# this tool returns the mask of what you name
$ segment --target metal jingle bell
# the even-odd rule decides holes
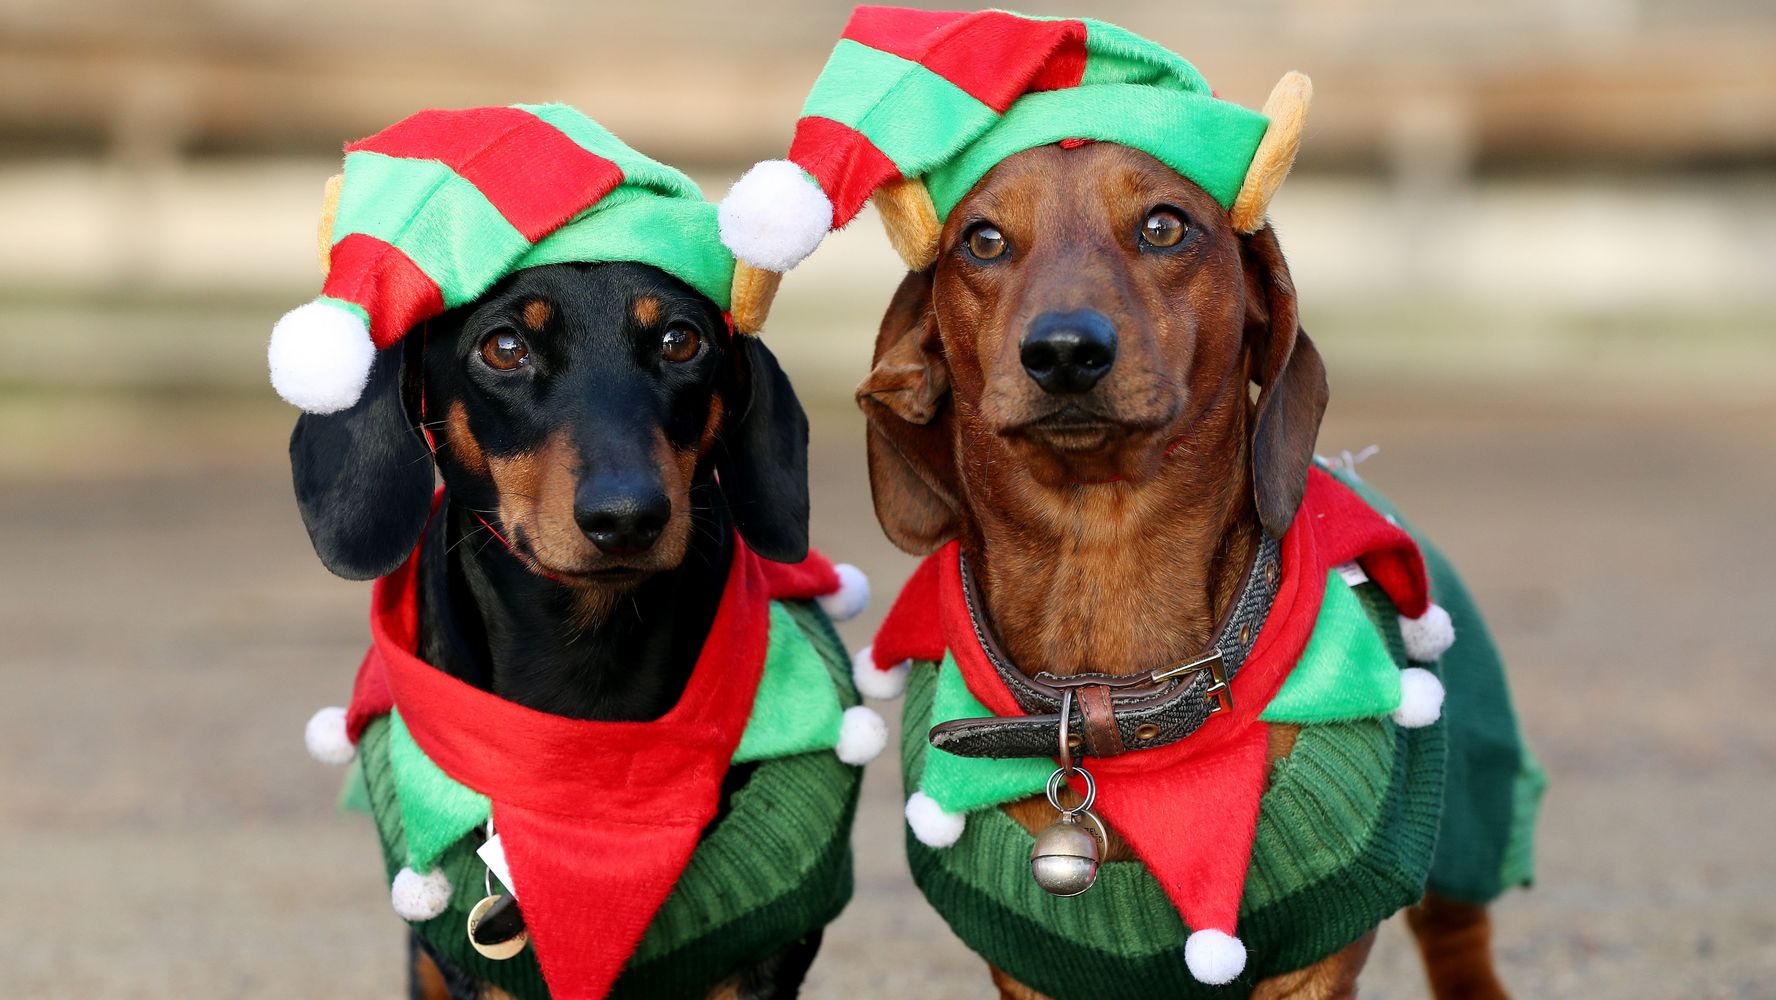
[[[513,958],[524,950],[528,943],[528,932],[514,898],[508,894],[491,894],[480,900],[471,910],[468,916],[466,929],[470,944],[481,956],[498,961]]]
[[[1032,875],[1039,886],[1051,894],[1062,897],[1076,896],[1088,890],[1095,881],[1101,859],[1101,847],[1097,835],[1080,823],[1074,813],[1064,813],[1060,820],[1043,830],[1037,837],[1031,851],[1030,860]]]

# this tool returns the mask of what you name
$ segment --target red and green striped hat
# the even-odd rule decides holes
[[[334,218],[322,239],[327,275],[320,297],[286,314],[273,329],[268,355],[272,383],[283,398],[309,413],[336,412],[358,402],[377,350],[396,344],[415,324],[478,298],[500,279],[521,268],[550,263],[624,261],[651,264],[689,284],[727,310],[735,262],[717,239],[716,210],[687,176],[636,152],[579,111],[563,104],[422,111],[367,139],[348,144]]]
[[[826,232],[846,225],[875,194],[886,216],[920,208],[928,223],[908,241],[889,224],[897,247],[916,270],[931,263],[937,224],[990,169],[1016,152],[1069,139],[1104,140],[1144,150],[1204,188],[1234,215],[1243,232],[1261,227],[1264,206],[1293,159],[1308,92],[1305,76],[1287,75],[1262,114],[1218,98],[1194,66],[1163,47],[1116,26],[1094,20],[1033,18],[1002,11],[961,13],[864,6],[856,9],[803,107],[787,160],[760,162],[738,181],[721,206],[722,238],[741,261],[763,270],[788,271],[814,250]]]

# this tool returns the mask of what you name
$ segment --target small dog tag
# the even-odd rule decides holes
[[[515,897],[503,893],[488,896],[479,901],[471,910],[467,920],[467,934],[472,947],[480,954],[490,959],[502,961],[514,957],[523,951],[528,943],[528,933]]]

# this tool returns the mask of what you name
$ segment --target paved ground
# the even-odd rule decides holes
[[[337,774],[307,761],[300,726],[313,707],[342,700],[364,641],[364,587],[331,580],[312,557],[292,506],[281,456],[287,411],[256,401],[169,399],[152,408],[114,399],[0,398],[0,857],[8,903],[0,949],[6,997],[395,997],[400,987],[401,927],[388,908],[373,836],[362,819],[332,813]],[[1511,397],[1385,398],[1345,388],[1321,441],[1326,449],[1383,446],[1362,471],[1394,495],[1462,563],[1512,662],[1522,714],[1554,781],[1542,833],[1541,885],[1499,907],[1501,963],[1521,997],[1776,997],[1775,732],[1762,717],[1776,698],[1775,534],[1769,526],[1776,410],[1703,400],[1573,399],[1552,392]],[[806,994],[814,998],[976,998],[986,995],[983,971],[917,899],[900,854],[897,777],[891,761],[872,770],[857,831],[859,890],[816,965]],[[870,515],[854,418],[840,409],[818,421],[815,540],[891,589],[912,564],[883,543]],[[1403,932],[1388,928],[1363,986],[1369,999],[1423,995]],[[846,629],[855,644],[874,617]]]

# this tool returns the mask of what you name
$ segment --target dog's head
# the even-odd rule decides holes
[[[746,543],[768,559],[798,561],[807,550],[806,418],[774,356],[757,338],[732,336],[717,306],[682,282],[649,265],[613,263],[541,266],[518,271],[471,304],[449,311],[378,355],[366,392],[355,407],[335,414],[300,416],[290,444],[297,501],[317,552],[331,571],[353,580],[385,575],[406,559],[428,519],[436,464],[454,501],[478,514],[531,570],[578,588],[615,593],[681,563],[691,541],[695,508],[724,502]],[[436,446],[435,457],[421,431],[422,419]]]
[[[928,551],[960,532],[965,503],[985,501],[1041,509],[1040,497],[1108,481],[1138,492],[1173,450],[1190,448],[1206,414],[1232,412],[1251,431],[1233,460],[1250,465],[1256,511],[1267,531],[1281,535],[1299,505],[1328,388],[1320,358],[1298,323],[1295,291],[1274,234],[1268,227],[1242,237],[1210,194],[1144,152],[1109,143],[1037,147],[1009,157],[984,177],[947,216],[933,267],[907,276],[886,313],[878,336],[873,369],[857,392],[870,423],[869,458],[878,515],[891,539],[910,552]]]

